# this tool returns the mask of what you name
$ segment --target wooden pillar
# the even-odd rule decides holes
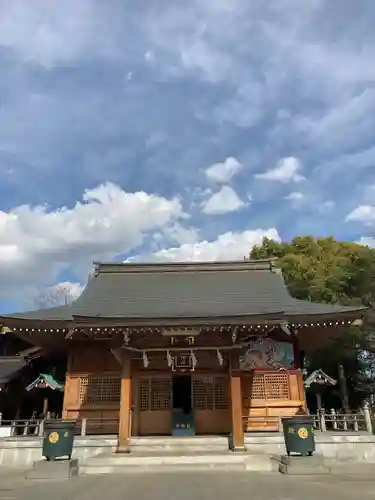
[[[117,453],[130,453],[131,415],[131,360],[130,353],[124,352],[122,360],[121,385],[120,410],[119,415],[119,425],[118,438]]]
[[[132,403],[133,407],[131,427],[131,436],[139,436],[139,378],[139,373],[135,369],[134,364],[132,367]]]
[[[304,383],[302,370],[298,370],[297,375],[298,390],[299,394],[299,400],[300,398],[302,408],[306,411],[307,411],[307,405],[305,388]]]
[[[231,363],[229,377],[230,375],[230,388],[231,410],[232,436],[232,440],[231,447],[232,451],[245,451],[244,436],[244,429],[242,417],[243,409],[242,396],[240,371],[233,371]]]
[[[71,384],[71,376],[73,361],[74,352],[72,348],[69,348],[67,355],[67,369],[65,378],[64,389],[63,403],[62,412],[62,418],[67,420],[68,414],[68,409],[69,401],[72,395],[71,393],[72,389]],[[78,393],[73,395],[78,397]]]

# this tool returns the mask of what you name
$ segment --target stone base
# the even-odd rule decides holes
[[[26,479],[38,479],[42,480],[63,479],[70,479],[78,475],[79,472],[78,461],[76,458],[71,460],[58,460],[52,461],[42,460],[34,463],[33,468],[26,473]]]
[[[284,455],[279,458],[279,472],[283,474],[296,475],[323,475],[331,473],[331,469],[325,462],[322,456],[317,455],[309,457],[298,456],[290,456]]]
[[[312,467],[310,466],[324,465],[325,463],[323,455],[303,456],[295,456],[281,455],[279,458],[280,463],[289,466],[307,466]]]
[[[124,447],[118,446],[116,449],[116,453],[119,454],[129,454],[131,451],[130,447]]]

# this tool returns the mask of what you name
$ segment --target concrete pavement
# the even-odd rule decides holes
[[[295,477],[284,476],[276,473],[264,473],[228,472],[224,473],[210,472],[199,472],[195,473],[155,474],[114,475],[81,477],[68,481],[33,482],[33,480],[23,481],[22,475],[9,477],[0,474],[0,500],[117,500],[122,499],[145,500],[210,500],[241,500],[246,497],[256,500],[324,500],[335,498],[342,500],[351,500],[358,497],[362,500],[375,499],[375,480],[348,476],[342,477],[333,476]]]

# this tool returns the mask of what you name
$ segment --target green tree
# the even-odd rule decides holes
[[[281,269],[287,286],[292,296],[301,299],[319,302],[372,306],[372,301],[375,294],[375,250],[350,242],[339,242],[332,238],[315,238],[311,236],[295,237],[290,243],[279,243],[265,238],[261,246],[255,246],[249,255],[253,259],[274,258]],[[321,368],[336,379],[340,377],[340,366],[343,366],[346,376],[345,384],[351,405],[355,407],[373,390],[372,375],[374,366],[375,344],[371,331],[375,325],[375,316],[370,309],[365,327],[360,330],[356,328],[350,328],[338,342],[334,342],[314,354],[307,362],[309,369]],[[341,383],[341,397],[345,405],[346,398],[345,389]]]

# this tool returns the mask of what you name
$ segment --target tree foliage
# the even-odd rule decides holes
[[[288,287],[292,295],[297,298],[321,302],[333,303],[370,305],[375,292],[375,250],[350,242],[339,242],[331,238],[315,238],[311,236],[295,237],[290,243],[278,243],[265,238],[261,246],[255,246],[249,256],[254,259],[269,258],[277,258]]]
[[[340,340],[315,353],[313,357],[307,360],[310,369],[321,368],[333,377],[338,378],[338,365],[344,365],[351,406],[357,406],[365,396],[373,392],[373,379],[375,347],[372,330],[375,325],[375,316],[372,312],[372,303],[375,296],[375,250],[350,242],[340,242],[330,238],[315,238],[311,236],[295,237],[290,243],[280,243],[264,238],[262,245],[254,247],[249,255],[252,259],[275,258],[282,271],[286,284],[292,296],[297,298],[316,302],[337,303],[345,305],[364,305],[370,308],[367,321],[363,329],[350,328]]]

